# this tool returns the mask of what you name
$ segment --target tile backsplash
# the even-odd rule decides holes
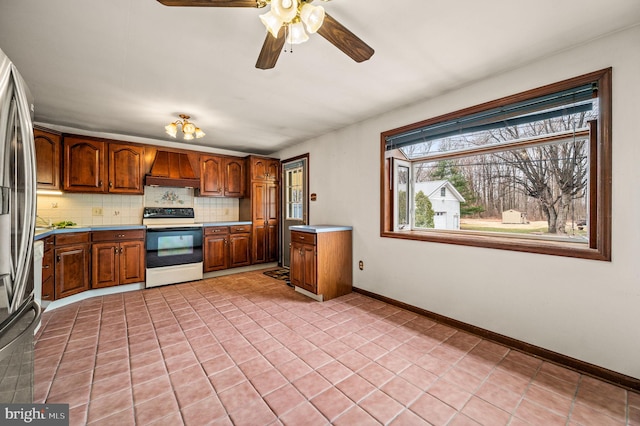
[[[233,221],[239,218],[239,200],[230,198],[194,197],[194,189],[159,187],[145,187],[145,195],[91,194],[85,194],[65,193],[61,195],[51,195],[37,194],[37,215],[44,220],[54,223],[65,220],[69,220],[83,226],[100,225],[131,224],[141,224],[143,207],[152,207],[156,206],[167,207],[194,207],[197,222]],[[93,215],[95,208],[102,209],[102,215]],[[37,224],[42,224],[42,220],[38,220]]]

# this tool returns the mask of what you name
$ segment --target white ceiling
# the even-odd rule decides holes
[[[257,15],[267,11],[250,8],[192,8],[166,7],[153,0],[0,0],[0,48],[11,58],[27,81],[36,103],[35,121],[90,132],[101,132],[171,141],[164,131],[164,125],[186,112],[208,134],[194,144],[245,152],[269,154],[296,143],[458,87],[640,22],[640,0],[541,0],[524,2],[511,0],[459,0],[455,1],[397,0],[335,0],[322,4],[327,12],[376,50],[371,60],[357,64],[316,33],[306,44],[294,46],[293,53],[282,53],[274,70],[258,70],[254,66],[266,33]]]

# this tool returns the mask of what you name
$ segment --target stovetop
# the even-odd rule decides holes
[[[143,211],[143,219],[195,219],[194,208],[154,207],[145,207]]]

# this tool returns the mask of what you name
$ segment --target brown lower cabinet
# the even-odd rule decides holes
[[[97,231],[92,233],[92,277],[91,288],[100,288],[142,282],[145,278],[145,259],[144,230],[118,230],[114,231]]]
[[[251,225],[234,225],[232,226],[219,226],[205,227],[204,232],[204,272],[209,272],[247,265],[251,264]]]
[[[342,230],[337,231],[313,233],[296,231],[291,231],[290,262],[290,274],[291,284],[321,297],[324,301],[347,294],[352,291],[352,230]]]
[[[54,295],[55,299],[66,297],[89,289],[90,279],[89,275],[90,255],[90,236],[89,232],[81,232],[77,233],[72,233],[55,235],[55,246],[54,250],[55,270],[55,286]]]

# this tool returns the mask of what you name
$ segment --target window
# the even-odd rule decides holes
[[[286,185],[285,192],[286,220],[303,220],[303,200],[302,196],[303,192],[303,168],[302,161],[288,166],[285,170],[285,179]]]
[[[382,193],[381,236],[388,237],[466,245],[603,260],[611,260],[611,68],[385,132],[381,134],[381,187]]]

